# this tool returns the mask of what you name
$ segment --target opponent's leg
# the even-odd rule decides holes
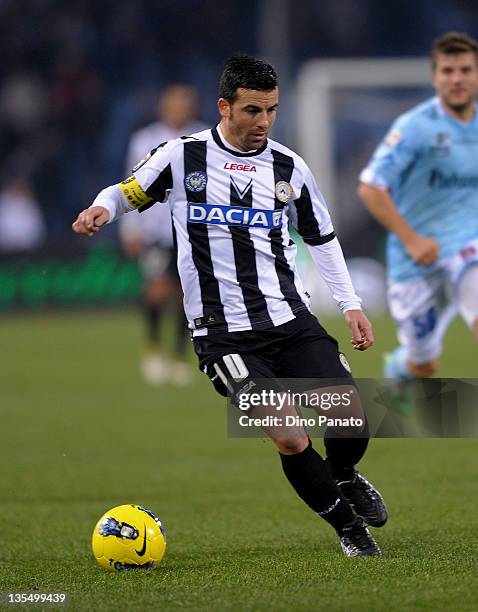
[[[156,347],[159,342],[159,329],[162,311],[162,306],[155,304],[151,304],[145,301],[143,306],[147,340],[149,345]]]
[[[393,351],[385,355],[384,366],[384,377],[398,383],[421,378],[428,378],[434,375],[438,368],[444,334],[457,312],[449,290],[445,271],[439,270],[424,277],[401,283],[390,284],[388,295],[390,311],[397,325],[397,334],[400,346]]]
[[[387,400],[390,408],[405,417],[416,414],[416,381],[433,377],[438,370],[444,335],[456,312],[449,286],[447,275],[444,270],[439,270],[422,277],[404,282],[391,284],[388,293],[390,311],[397,325],[397,332],[399,347],[384,355],[384,377],[387,383]],[[416,427],[413,420],[403,422],[404,427]]]
[[[457,294],[458,308],[461,315],[465,322],[474,334],[478,341],[478,265],[474,264],[466,269],[462,275],[458,283]]]
[[[177,303],[173,303],[175,311],[174,314],[176,318],[176,335],[174,345],[174,349],[173,358],[170,365],[171,382],[179,386],[188,386],[192,381],[192,370],[188,360],[188,348],[190,344],[190,335],[182,301]]]
[[[429,378],[435,374],[439,365],[439,356],[433,359],[418,363],[413,356],[408,357],[406,347],[400,346],[393,351],[385,355],[384,368],[384,378],[391,379],[397,381],[403,381],[412,380],[418,378]]]
[[[151,342],[159,342],[159,328],[161,320],[162,311],[165,305],[174,293],[174,287],[170,278],[166,276],[159,278],[150,278],[145,281],[144,293],[144,297],[143,301],[144,305],[148,340]]]
[[[165,277],[154,279],[150,278],[145,281],[143,304],[143,311],[146,329],[147,347],[141,365],[143,376],[147,382],[154,385],[158,385],[167,381],[169,377],[169,369],[166,357],[162,354],[159,334],[164,305],[171,294],[171,287],[168,279]]]
[[[147,347],[141,363],[142,375],[148,383],[158,385],[168,381],[170,377],[170,371],[168,357],[163,353],[160,338],[160,329],[165,305],[174,295],[175,287],[171,277],[168,273],[168,267],[171,256],[168,249],[163,248],[157,244],[145,246],[139,260],[144,282],[143,301],[143,314],[145,323],[147,340]]]
[[[188,328],[188,324],[182,303],[179,303],[177,307],[176,316],[176,334],[174,350],[177,356],[182,359],[185,359],[188,347],[190,344],[190,336]]]

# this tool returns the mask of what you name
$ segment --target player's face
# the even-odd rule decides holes
[[[247,151],[260,148],[264,143],[275,121],[278,104],[279,91],[277,87],[272,90],[262,91],[241,88],[237,89],[237,98],[232,104],[223,98],[219,98],[218,105],[221,116],[221,127],[228,142],[243,151]]]
[[[187,85],[176,84],[171,86],[164,91],[159,103],[159,118],[172,128],[176,130],[182,129],[189,122],[193,119],[196,113],[196,98],[194,89]]]
[[[445,106],[454,113],[461,114],[473,108],[478,89],[478,68],[475,54],[470,52],[455,54],[438,54],[434,70],[432,83],[438,95]]]

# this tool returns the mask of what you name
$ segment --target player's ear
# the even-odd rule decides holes
[[[218,109],[220,114],[222,118],[228,118],[230,117],[231,107],[230,103],[224,98],[219,98],[218,101]]]

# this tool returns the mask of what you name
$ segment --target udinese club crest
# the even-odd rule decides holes
[[[348,361],[346,357],[343,353],[339,353],[339,358],[342,365],[345,369],[347,372],[352,373],[351,368]]]
[[[292,198],[293,193],[292,186],[286,181],[278,181],[275,186],[275,194],[277,199],[282,203],[287,204]]]
[[[187,190],[195,193],[203,191],[205,189],[207,182],[207,176],[205,172],[201,171],[195,171],[185,176],[184,183]]]

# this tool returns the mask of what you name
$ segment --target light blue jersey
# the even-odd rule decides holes
[[[470,123],[463,123],[450,116],[442,107],[438,99],[434,97],[397,118],[383,141],[377,148],[371,160],[360,176],[361,182],[383,189],[388,189],[401,215],[421,236],[436,238],[440,247],[440,258],[456,254],[470,241],[478,237],[478,112]],[[388,234],[387,253],[389,277],[393,281],[403,281],[421,276],[435,269],[437,264],[426,267],[416,264],[407,254],[398,238],[393,234]]]

